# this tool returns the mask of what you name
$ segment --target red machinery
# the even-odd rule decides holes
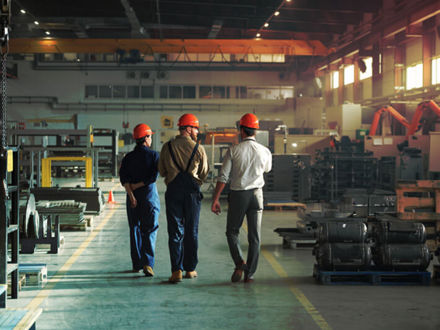
[[[426,101],[419,104],[412,119],[411,124],[408,129],[407,136],[410,136],[414,134],[418,129],[419,123],[421,118],[425,111],[429,110],[430,108],[439,118],[440,116],[440,107],[432,100],[428,101]]]
[[[410,123],[396,110],[392,107],[390,106],[386,106],[382,108],[375,112],[372,124],[370,130],[369,135],[373,137],[376,133],[377,128],[381,117],[384,112],[388,112],[391,115],[397,120],[404,126],[408,128],[410,127]]]
[[[420,103],[417,107],[414,115],[410,123],[396,110],[390,106],[386,106],[382,108],[375,112],[372,124],[370,130],[369,135],[373,137],[376,133],[377,128],[381,117],[384,112],[387,112],[391,115],[404,126],[408,129],[407,132],[407,136],[411,136],[417,131],[419,127],[419,123],[424,113],[429,110],[432,110],[434,114],[440,117],[440,107],[432,100]]]

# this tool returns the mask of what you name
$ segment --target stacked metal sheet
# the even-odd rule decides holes
[[[86,203],[87,206],[86,211],[87,214],[100,214],[104,208],[105,203],[104,198],[102,192],[100,188],[42,188],[40,187],[31,189],[31,191],[35,196],[36,201],[45,200],[49,201],[66,200],[73,200],[79,202]]]
[[[311,158],[310,154],[283,154],[279,155],[275,154],[272,157],[273,163],[271,171],[265,175],[264,198],[268,201],[289,201],[293,200],[298,201],[304,201],[310,199],[311,189],[310,164]]]
[[[59,215],[60,219],[60,224],[68,224],[73,225],[81,223],[85,220],[84,215],[86,208],[87,204],[85,203],[77,202],[73,200],[66,200],[54,201],[40,200],[36,204],[37,211],[41,214],[47,215],[50,214]]]

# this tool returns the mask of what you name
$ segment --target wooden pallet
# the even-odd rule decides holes
[[[316,270],[314,276],[319,283],[326,285],[429,285],[431,278],[431,272],[405,272],[383,271],[324,271]]]
[[[82,222],[77,224],[60,224],[60,230],[63,231],[86,231],[93,228],[93,216],[85,216],[84,219],[86,219]]]
[[[280,211],[290,209],[296,209],[301,208],[305,209],[307,208],[306,204],[297,202],[269,202],[265,204],[265,208],[268,208],[273,209],[277,211]]]
[[[419,180],[409,183],[398,183],[396,187],[396,205],[398,217],[403,220],[440,220],[440,180]],[[430,207],[434,212],[424,211],[417,212],[417,210],[425,209]],[[408,196],[416,193],[425,196],[420,197]],[[426,196],[428,192],[431,196]]]

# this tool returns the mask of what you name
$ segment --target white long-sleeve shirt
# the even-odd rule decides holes
[[[256,141],[254,137],[247,137],[240,143],[229,148],[225,155],[218,179],[219,182],[226,183],[230,180],[230,189],[235,191],[240,190],[247,190],[264,187],[264,179],[263,174],[270,171],[272,166],[272,156],[270,150]]]

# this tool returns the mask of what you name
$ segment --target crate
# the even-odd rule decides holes
[[[19,264],[19,272],[20,274],[24,274],[26,277],[26,286],[35,286],[42,287],[47,281],[47,266],[46,264],[34,263],[26,263],[24,264]]]

